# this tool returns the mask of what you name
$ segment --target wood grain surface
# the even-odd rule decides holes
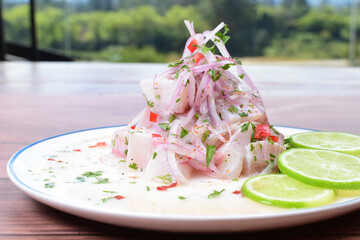
[[[351,240],[360,239],[360,210],[334,219],[303,226],[262,232],[223,234],[187,234],[154,232],[113,226],[83,219],[58,211],[31,199],[13,185],[7,177],[6,168],[7,162],[16,151],[31,143],[56,134],[83,129],[113,125],[126,124],[145,106],[138,83],[142,78],[151,78],[165,69],[167,65],[159,64],[119,64],[97,63],[42,63],[8,62],[0,64],[0,235],[0,239],[75,239],[142,239],[146,238],[161,239],[232,239],[236,238],[249,239],[312,239],[342,239]],[[360,134],[360,69],[343,67],[335,68],[300,66],[271,66],[251,65],[246,68],[261,92],[271,124],[334,131],[340,131]]]

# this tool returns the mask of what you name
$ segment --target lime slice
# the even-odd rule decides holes
[[[307,132],[296,134],[291,136],[289,140],[289,146],[293,148],[307,148],[316,149],[329,150],[346,153],[360,157],[360,136],[352,134],[347,133],[335,132],[319,132],[315,131],[313,132]]]
[[[323,189],[307,185],[289,177],[289,176],[281,174],[271,174],[267,175],[261,175],[250,178],[242,185],[242,193],[246,196],[251,199],[265,204],[288,208],[302,208],[322,206],[330,203],[334,201],[336,197],[334,190],[330,189]]]
[[[319,187],[335,189],[354,190],[360,190],[360,158],[350,155],[333,151],[310,149],[294,148],[281,153],[278,158],[278,166],[281,172],[286,174],[291,177],[307,184]]]
[[[360,196],[360,190],[335,190],[337,196],[342,197],[355,197]]]

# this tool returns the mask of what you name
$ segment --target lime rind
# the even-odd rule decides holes
[[[336,197],[334,190],[328,189],[322,189],[307,185],[282,174],[270,174],[268,175],[263,175],[252,177],[245,181],[242,188],[242,192],[246,197],[264,204],[287,208],[306,208],[322,206],[330,203],[334,201]]]
[[[312,132],[305,132],[292,135],[289,139],[288,145],[292,148],[305,148],[325,150],[340,152],[353,155],[360,157],[360,136],[354,134],[339,132],[328,132],[314,131]]]
[[[278,167],[281,172],[297,180],[310,185],[318,187],[334,189],[353,190],[360,190],[360,158],[350,155],[332,151],[296,148],[294,149],[290,149],[280,154],[278,158]],[[341,161],[346,163],[336,163]],[[291,156],[297,154],[297,156],[293,157]],[[345,160],[349,161],[347,165]]]

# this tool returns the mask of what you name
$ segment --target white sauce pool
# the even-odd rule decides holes
[[[234,194],[233,191],[239,191],[245,179],[241,177],[238,181],[200,177],[194,177],[189,184],[179,184],[175,187],[162,191],[157,190],[158,186],[166,185],[159,179],[155,179],[148,176],[143,172],[129,168],[128,164],[119,158],[110,157],[110,138],[89,140],[73,144],[54,152],[44,155],[28,170],[33,180],[42,185],[43,191],[59,198],[92,206],[111,209],[115,211],[126,211],[170,214],[213,215],[251,214],[289,211],[289,209],[275,207],[258,203],[247,198],[241,194]],[[219,192],[224,189],[222,193],[212,199],[207,197],[215,191]],[[88,146],[94,146],[98,142],[107,142],[108,145],[91,148]],[[99,173],[95,178],[85,172]],[[337,202],[347,200],[351,198],[339,198]]]

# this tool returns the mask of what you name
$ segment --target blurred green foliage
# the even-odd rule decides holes
[[[172,61],[181,55],[185,42],[189,35],[183,21],[187,19],[193,21],[197,32],[201,32],[213,28],[222,21],[229,25],[231,38],[227,45],[230,53],[234,56],[262,56],[303,59],[316,59],[347,58],[348,52],[349,26],[349,7],[344,7],[340,9],[324,4],[312,9],[305,0],[283,0],[281,5],[270,5],[260,4],[253,0],[200,0],[195,2],[188,0],[153,0],[151,6],[144,0],[124,0],[122,5],[115,9],[110,5],[96,11],[79,11],[74,9],[66,10],[58,5],[44,4],[38,10],[36,16],[36,22],[38,29],[38,40],[41,48],[54,49],[69,53],[66,49],[71,45],[71,55],[80,60],[95,60],[121,62],[163,62]],[[28,42],[29,12],[27,5],[18,5],[5,9],[4,14],[6,40],[14,42]],[[91,1],[94,6],[100,2]]]

